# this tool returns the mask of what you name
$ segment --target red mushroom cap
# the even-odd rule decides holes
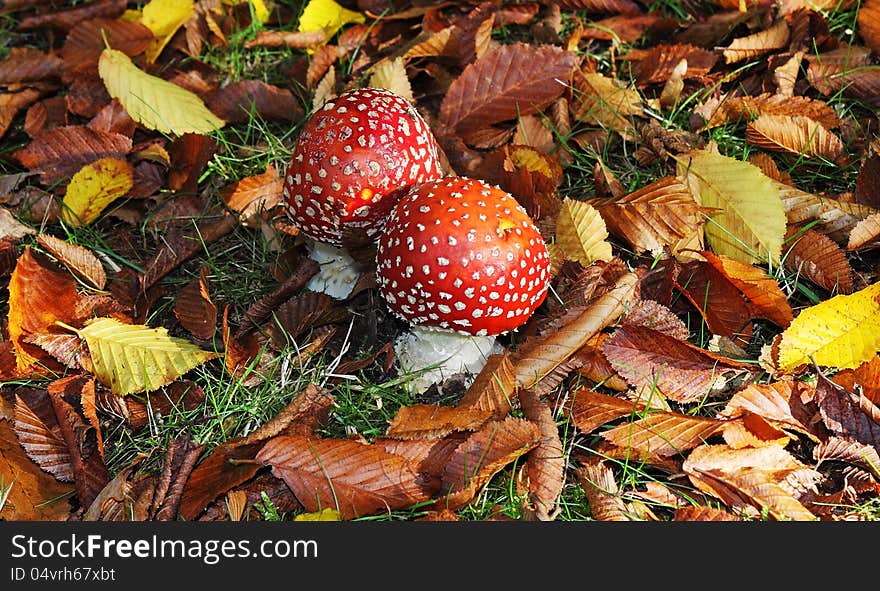
[[[398,199],[415,184],[442,177],[437,143],[428,125],[409,101],[391,91],[375,88],[358,88],[346,92],[327,102],[311,116],[301,130],[285,175],[283,194],[288,216],[303,233],[318,241],[340,247],[345,229],[362,229],[371,238],[377,237],[388,214]]]
[[[380,290],[390,309],[413,324],[448,329],[473,335],[496,335],[515,329],[525,322],[546,297],[550,279],[550,261],[544,240],[525,210],[510,194],[481,180],[456,177],[427,182],[415,188],[400,200],[387,220],[384,233],[378,243],[377,264]]]

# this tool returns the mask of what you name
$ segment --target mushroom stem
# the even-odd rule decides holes
[[[420,326],[411,326],[410,331],[399,336],[393,345],[399,369],[407,373],[419,373],[405,384],[410,393],[421,393],[434,383],[439,382],[455,374],[464,374],[467,383],[473,380],[486,363],[489,356],[503,351],[503,347],[496,342],[496,336],[475,336],[444,329]]]
[[[359,264],[345,251],[325,243],[307,239],[306,243],[309,258],[319,263],[319,272],[312,277],[306,286],[310,290],[324,293],[337,299],[345,299],[351,294],[360,276]]]

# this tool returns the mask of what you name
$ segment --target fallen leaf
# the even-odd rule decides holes
[[[403,439],[437,439],[458,431],[476,431],[494,415],[491,411],[465,407],[445,406],[434,404],[414,404],[401,407],[390,421],[385,433],[385,437]]]
[[[226,85],[208,94],[205,98],[205,103],[209,110],[227,123],[249,123],[254,115],[269,121],[299,121],[304,115],[303,108],[291,90],[257,80],[240,80]]]
[[[789,25],[784,19],[780,19],[770,27],[753,34],[735,39],[723,50],[722,54],[727,64],[738,62],[778,50],[787,46],[790,35]]]
[[[608,235],[603,218],[597,210],[587,202],[566,198],[562,201],[562,208],[558,216],[556,228],[556,243],[562,250],[567,258],[577,261],[586,267],[597,260],[610,261],[613,255],[611,244],[606,240]]]
[[[89,225],[98,218],[108,205],[126,194],[133,186],[133,171],[131,165],[124,159],[113,157],[104,157],[84,166],[71,177],[63,199],[61,216],[62,220],[74,227]]]
[[[174,309],[174,314],[184,327],[198,339],[207,340],[215,334],[217,319],[217,307],[211,300],[209,292],[208,275],[208,268],[206,264],[201,266],[199,277],[186,285],[180,292],[175,300]]]
[[[529,499],[534,509],[536,519],[540,521],[552,521],[561,510],[558,504],[565,482],[565,469],[566,459],[558,428],[549,406],[541,401],[529,390],[519,390],[518,395],[525,417],[539,427],[541,435],[540,443],[526,455],[528,474]]]
[[[146,73],[135,66],[126,54],[110,48],[103,50],[99,61],[99,73],[111,97],[118,100],[133,119],[148,129],[178,135],[187,133],[208,134],[223,127],[226,123],[211,112],[197,95],[177,85]]]
[[[398,57],[394,59],[385,59],[373,66],[371,75],[368,84],[371,87],[387,89],[415,104],[415,101],[403,58]]]
[[[820,124],[807,117],[799,115],[790,116],[770,115],[761,115],[747,124],[746,135],[747,142],[755,146],[768,150],[785,152],[807,158],[823,158],[830,161],[835,161],[843,154],[844,146],[840,138]]]
[[[88,249],[80,245],[69,243],[49,234],[42,233],[37,236],[37,242],[53,256],[79,278],[85,281],[93,287],[99,290],[103,290],[107,279],[105,270],[99,259]]]
[[[812,229],[803,230],[791,225],[786,235],[785,250],[783,264],[787,270],[794,272],[812,282],[829,291],[836,291],[843,294],[850,294],[853,290],[853,272],[845,253],[836,243],[822,233]]]
[[[142,7],[140,22],[152,32],[154,38],[146,49],[145,54],[148,63],[153,63],[178,29],[186,23],[194,13],[195,7],[193,0],[150,0]]]

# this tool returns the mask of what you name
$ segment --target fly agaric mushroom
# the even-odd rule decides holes
[[[287,168],[283,186],[283,196],[287,215],[306,237],[329,246],[315,247],[322,251],[320,256],[335,259],[336,268],[351,262],[342,251],[345,232],[364,232],[367,238],[376,240],[389,213],[399,198],[415,184],[443,177],[438,145],[429,127],[411,102],[389,90],[378,88],[356,88],[328,101],[312,115],[301,130]]]
[[[524,208],[508,193],[483,181],[464,177],[451,177],[423,183],[401,199],[389,216],[377,252],[377,272],[380,291],[391,310],[412,325],[410,333],[395,341],[395,351],[402,368],[413,370],[439,365],[422,375],[410,388],[418,389],[452,373],[478,373],[489,354],[497,351],[495,340],[498,335],[512,331],[524,324],[546,297],[551,276],[549,255],[543,238]]]

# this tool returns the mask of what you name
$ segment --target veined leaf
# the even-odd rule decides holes
[[[195,8],[193,0],[150,0],[142,9],[140,22],[153,32],[154,38],[145,53],[148,62],[153,63],[178,29],[193,15]]]
[[[119,395],[155,390],[179,377],[195,367],[218,356],[215,352],[203,350],[186,340],[169,336],[165,328],[152,328],[141,325],[128,325],[111,318],[95,318],[76,333],[85,340],[88,346],[95,374],[100,382],[111,388],[112,392]]]
[[[297,31],[304,32],[322,30],[326,33],[325,39],[329,39],[346,24],[353,23],[365,23],[365,16],[359,12],[348,10],[333,0],[310,0],[301,14]],[[313,49],[306,50],[311,53]]]
[[[376,64],[372,71],[369,83],[369,87],[384,88],[392,91],[413,103],[415,103],[410,82],[407,75],[404,60],[400,57],[393,59],[385,59]]]
[[[772,180],[752,164],[705,150],[697,150],[688,157],[676,157],[678,164],[678,175],[682,177],[699,203],[706,207],[718,208],[716,212],[710,215],[705,227],[707,241],[715,252],[748,264],[767,259],[775,265],[779,262],[786,229],[786,216],[779,193]]]
[[[146,128],[176,135],[182,135],[186,133],[207,134],[224,126],[226,122],[212,113],[198,96],[192,92],[165,80],[148,74],[138,69],[124,53],[108,48],[103,51],[99,60],[99,73],[111,97],[116,98],[123,106],[131,117]]]
[[[779,370],[785,372],[814,361],[818,365],[843,369],[856,367],[873,358],[880,349],[880,282],[849,295],[838,295],[802,311],[782,334],[779,350]]]
[[[127,161],[121,158],[107,157],[98,160],[81,168],[71,179],[62,202],[63,207],[61,217],[65,222],[74,226],[83,226],[92,223],[110,203],[129,192],[133,185],[133,169]]]
[[[558,218],[556,242],[570,259],[578,261],[587,266],[597,260],[609,261],[612,257],[612,248],[606,239],[608,235],[604,220],[596,209],[588,203],[569,198],[565,198]]]

